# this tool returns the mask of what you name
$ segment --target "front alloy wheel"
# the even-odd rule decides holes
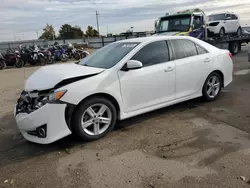
[[[111,123],[112,115],[111,111],[106,105],[102,104],[95,104],[86,109],[82,116],[81,121],[81,125],[84,131],[85,132],[89,135],[94,135],[96,136],[101,134],[107,130]]]
[[[212,101],[216,99],[219,95],[221,90],[222,84],[221,78],[219,74],[217,73],[213,73],[209,75],[209,76],[205,82],[203,88],[203,97],[208,101]]]
[[[104,136],[114,128],[116,121],[117,117],[117,113],[115,108],[113,104],[108,99],[100,97],[94,97],[96,98],[91,98],[85,101],[77,107],[72,117],[72,132],[76,134],[82,138],[84,140],[90,141],[98,139]]]

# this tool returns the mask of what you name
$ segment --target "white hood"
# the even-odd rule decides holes
[[[43,67],[39,69],[30,76],[27,80],[25,84],[25,91],[30,91],[37,90],[39,91],[53,88],[54,86],[63,80],[70,78],[78,77],[81,76],[85,76],[102,72],[104,69],[91,67],[83,66],[73,63],[69,63],[71,64],[57,65],[51,65]]]
[[[163,35],[166,36],[174,36],[179,33],[181,32],[161,32],[163,33],[159,33],[152,35],[155,36]]]

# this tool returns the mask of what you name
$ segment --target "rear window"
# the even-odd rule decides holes
[[[198,55],[195,43],[192,42],[192,41],[184,39],[179,39],[175,40],[172,40],[170,41],[174,51],[175,59],[180,59],[193,56]]]
[[[224,20],[225,18],[225,14],[217,14],[215,15],[211,15],[208,17],[209,21],[213,21]]]
[[[200,45],[196,44],[197,51],[199,55],[208,53],[207,50],[206,50],[202,47]]]

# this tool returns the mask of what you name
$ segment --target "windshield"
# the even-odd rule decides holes
[[[216,21],[221,20],[225,20],[225,14],[219,14],[215,15],[211,15],[208,17],[209,21]]]
[[[250,32],[250,27],[243,27],[243,29],[249,32]]]
[[[103,68],[107,69],[112,67],[115,65],[125,56],[140,43],[118,42],[120,43],[113,43],[106,46],[96,51],[90,55],[88,56],[79,63],[81,65],[88,66],[92,67]]]
[[[191,15],[186,15],[184,16],[178,16],[163,18],[160,22],[159,27],[159,31],[157,32],[173,32],[171,31],[187,32],[189,30],[190,26]]]

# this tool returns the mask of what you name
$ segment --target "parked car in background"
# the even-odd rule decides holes
[[[242,34],[246,35],[250,35],[250,27],[249,26],[245,26],[243,27],[242,28]]]
[[[214,34],[218,35],[222,38],[223,38],[225,34],[237,34],[239,37],[242,33],[239,18],[236,14],[232,13],[220,13],[218,14],[213,14],[208,16],[208,30]]]
[[[219,95],[222,88],[227,86],[232,80],[233,63],[232,62],[232,54],[227,50],[221,50],[207,43],[193,37],[177,36],[154,36],[150,37],[137,38],[119,41],[110,44],[96,51],[78,63],[65,64],[61,65],[53,65],[41,68],[32,74],[26,81],[24,90],[17,102],[14,112],[17,124],[22,134],[27,140],[38,143],[45,144],[51,143],[72,133],[88,141],[96,140],[104,136],[115,127],[117,119],[121,120],[181,102],[202,96],[207,101],[214,101]]]

